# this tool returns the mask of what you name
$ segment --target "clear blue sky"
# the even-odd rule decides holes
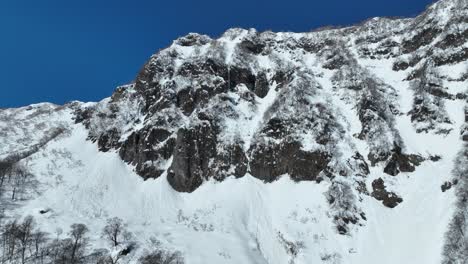
[[[323,0],[319,1],[307,0],[268,1],[264,0],[237,0],[233,1],[211,0],[200,1],[190,0],[169,0],[163,1],[133,0],[0,0],[0,107],[11,107],[46,101],[62,104],[71,100],[96,101],[111,95],[115,87],[132,81],[146,60],[156,51],[169,45],[173,39],[191,32],[203,33],[217,37],[229,27],[257,28],[260,32],[264,30],[301,32],[326,25],[349,25],[376,16],[414,16],[423,11],[433,0]]]

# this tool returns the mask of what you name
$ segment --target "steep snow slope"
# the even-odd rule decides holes
[[[330,184],[310,182],[296,183],[285,177],[272,184],[266,184],[248,175],[240,179],[229,178],[221,183],[210,181],[191,194],[178,193],[169,186],[164,176],[154,180],[144,181],[122,162],[116,153],[103,153],[98,151],[96,145],[86,140],[87,132],[81,125],[74,125],[70,136],[56,140],[30,158],[30,165],[41,183],[42,192],[39,196],[26,202],[12,212],[22,215],[34,215],[43,228],[53,234],[58,226],[66,230],[71,223],[79,222],[87,224],[92,229],[93,245],[105,247],[99,236],[107,218],[117,216],[127,221],[142,247],[152,248],[151,238],[156,237],[166,247],[183,251],[188,263],[287,263],[292,260],[296,263],[323,262],[327,259],[341,260],[341,263],[440,263],[442,241],[452,210],[453,196],[440,191],[447,169],[452,167],[451,160],[421,165],[416,172],[387,183],[406,200],[399,206],[392,209],[383,206],[373,198],[364,196],[360,205],[368,218],[363,227],[357,227],[347,236],[339,235],[332,224],[329,205],[325,196]],[[299,245],[297,255],[292,257],[284,240]],[[377,167],[369,177],[374,178],[382,176]],[[38,211],[51,208],[50,212],[43,215]],[[434,147],[431,151],[440,150]]]
[[[59,228],[67,231],[71,223],[85,223],[90,229],[92,249],[109,247],[99,235],[109,217],[121,217],[128,225],[138,247],[122,260],[134,264],[145,251],[160,248],[181,252],[187,263],[464,263],[464,249],[452,246],[453,221],[466,210],[463,189],[467,180],[463,152],[467,142],[468,8],[467,0],[442,0],[416,18],[395,20],[376,18],[354,27],[306,33],[259,33],[254,30],[231,29],[217,40],[196,33],[183,37],[151,58],[133,84],[119,87],[111,97],[97,103],[74,102],[63,106],[42,104],[16,109],[0,109],[0,159],[26,166],[35,179],[12,200],[14,184],[2,186],[1,200],[10,218],[34,215],[41,228],[53,234]],[[466,236],[456,241],[468,241]]]

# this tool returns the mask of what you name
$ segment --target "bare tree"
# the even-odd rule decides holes
[[[0,187],[2,187],[4,183],[6,178],[11,172],[12,164],[13,166],[12,162],[11,162],[4,160],[2,161],[0,161]]]
[[[183,258],[180,252],[169,252],[164,250],[158,249],[152,252],[145,255],[140,258],[139,261],[142,264],[183,264],[184,262]]]
[[[26,258],[26,251],[30,246],[32,244],[32,240],[33,234],[35,227],[35,222],[33,217],[31,216],[27,216],[19,226],[16,232],[15,237],[19,243],[20,248],[21,264],[25,264]]]
[[[2,260],[8,263],[13,262],[26,263],[28,248],[30,251],[33,240],[33,234],[35,231],[35,222],[33,216],[27,216],[21,223],[16,220],[11,221],[5,224],[5,225],[1,231],[2,243]]]
[[[71,239],[70,258],[70,263],[79,263],[80,260],[82,256],[83,258],[84,252],[88,244],[88,238],[86,237],[86,233],[90,230],[83,224],[72,224],[71,226],[71,230],[69,233]]]
[[[104,228],[102,233],[102,237],[106,239],[110,242],[113,247],[117,246],[124,240],[128,240],[131,238],[131,234],[126,230],[126,224],[123,223],[123,220],[117,217],[115,217],[107,220],[107,224]]]
[[[109,255],[111,254],[107,254],[103,256],[102,256],[98,259],[97,264],[115,264],[119,263],[120,260],[122,256],[121,254],[116,254],[115,256]]]
[[[18,193],[23,193],[32,177],[32,175],[27,169],[24,165],[18,163],[14,165],[10,174],[12,178],[12,194],[11,199],[15,201],[18,197]]]
[[[68,257],[66,253],[67,245],[71,244],[71,240],[69,239],[59,240],[61,239],[55,238],[47,247],[47,251],[48,259],[49,257],[51,263],[56,264],[58,264],[67,263]]]
[[[17,221],[18,220],[14,220],[6,223],[3,228],[2,231],[1,238],[2,236],[2,263],[10,262],[14,259],[16,252],[17,240],[16,242],[15,236],[17,232],[19,225]]]
[[[39,230],[37,230],[32,234],[32,238],[34,250],[34,258],[36,259],[37,263],[43,264],[45,258],[47,254],[47,250],[48,234]]]

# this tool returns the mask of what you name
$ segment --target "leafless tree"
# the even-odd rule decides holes
[[[83,256],[88,244],[88,238],[86,237],[86,233],[90,230],[83,224],[72,224],[71,226],[71,230],[69,233],[71,241],[70,256],[70,262],[71,264],[78,263]]]
[[[12,192],[11,199],[14,200],[18,199],[18,194],[20,194],[24,192],[30,182],[32,178],[32,174],[27,170],[26,166],[22,165],[23,164],[16,163],[13,167],[11,173],[10,173],[12,180]]]
[[[145,255],[140,258],[139,261],[142,264],[183,264],[184,262],[183,258],[180,252],[169,252],[164,250],[158,249],[152,252]]]
[[[17,243],[15,237],[19,225],[16,219],[8,222],[3,226],[1,234],[2,244],[2,263],[4,263],[11,262],[15,256]]]
[[[112,246],[117,246],[125,240],[130,240],[131,238],[131,233],[129,233],[126,229],[126,224],[123,223],[123,220],[117,217],[115,217],[107,220],[107,224],[104,228],[102,233],[102,237],[106,239],[110,242]]]
[[[35,227],[35,222],[33,217],[31,216],[27,216],[19,226],[16,232],[15,238],[16,238],[19,243],[20,251],[21,263],[24,264],[26,263],[26,252],[32,243],[33,234]]]
[[[33,250],[34,258],[36,259],[37,263],[43,264],[46,256],[47,254],[47,250],[48,234],[39,230],[36,230],[32,235],[32,244],[34,248]]]

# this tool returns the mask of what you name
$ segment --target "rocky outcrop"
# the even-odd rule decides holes
[[[198,113],[197,120],[191,126],[182,128],[178,130],[172,158],[172,162],[167,175],[168,181],[175,190],[183,192],[192,192],[202,184],[202,182],[211,178],[218,180],[222,180],[229,176],[241,177],[246,174],[248,161],[246,156],[240,143],[224,144],[218,140],[221,129],[217,119],[210,114],[204,113]]]
[[[372,182],[372,186],[373,190],[371,194],[371,196],[380,201],[387,207],[392,208],[396,207],[399,203],[403,202],[403,199],[393,192],[386,191],[386,187],[384,182],[382,178],[378,178]]]
[[[418,167],[423,160],[424,162],[424,158],[418,155],[412,154],[406,154],[402,153],[401,147],[396,145],[392,151],[393,153],[384,169],[384,172],[390,175],[395,176],[401,172],[414,172],[417,165]]]
[[[435,19],[448,2],[429,9],[415,19],[372,19],[354,27],[319,30],[305,34],[258,32],[254,30],[231,29],[218,39],[193,33],[175,40],[172,45],[152,56],[139,73],[134,84],[119,87],[110,98],[97,104],[76,108],[76,122],[81,122],[90,130],[89,137],[97,143],[101,151],[117,151],[123,160],[135,166],[136,172],[144,178],[156,178],[166,173],[169,182],[176,191],[192,192],[207,180],[222,180],[230,176],[241,177],[248,173],[264,182],[271,182],[286,174],[296,181],[318,181],[348,178],[359,194],[367,195],[366,178],[370,173],[369,166],[382,166],[384,173],[395,176],[403,172],[412,173],[425,158],[405,151],[405,143],[398,130],[397,119],[407,114],[418,132],[447,134],[456,129],[445,108],[445,100],[464,100],[463,94],[448,90],[444,82],[459,82],[449,78],[438,72],[439,66],[466,60],[465,48],[457,47],[467,39],[463,9],[442,22]],[[394,71],[406,71],[406,79],[413,92],[413,108],[404,114],[399,104],[401,86],[397,87],[384,76],[377,77],[367,63],[376,60],[389,60]],[[384,192],[381,183],[377,182],[372,195],[393,205],[397,200],[393,194]],[[357,145],[366,144],[368,151],[365,157],[359,153]],[[358,131],[351,132],[350,121],[359,123]],[[462,140],[468,140],[467,133],[461,131]],[[343,113],[351,108],[353,113]]]
[[[215,156],[216,150],[216,128],[207,120],[202,120],[199,125],[188,129],[184,127],[177,132],[177,137],[172,164],[168,171],[168,180],[172,187],[177,191],[190,192],[194,190],[202,184],[203,180],[208,179],[210,165],[210,161]]]
[[[171,132],[161,128],[152,127],[148,127],[137,132],[134,132],[123,142],[119,152],[120,157],[125,161],[136,166],[136,172],[144,178],[158,178],[164,171],[164,167],[162,163],[170,159],[174,150],[176,139],[173,137]]]
[[[250,172],[253,176],[258,178],[267,182],[275,181],[279,176],[287,174],[293,179],[297,181],[306,180],[316,180],[319,174],[326,168],[331,158],[329,154],[319,151],[310,152],[302,150],[302,146],[300,142],[290,142],[285,144],[269,146],[264,146],[254,145],[250,156],[251,160],[250,165]]]

